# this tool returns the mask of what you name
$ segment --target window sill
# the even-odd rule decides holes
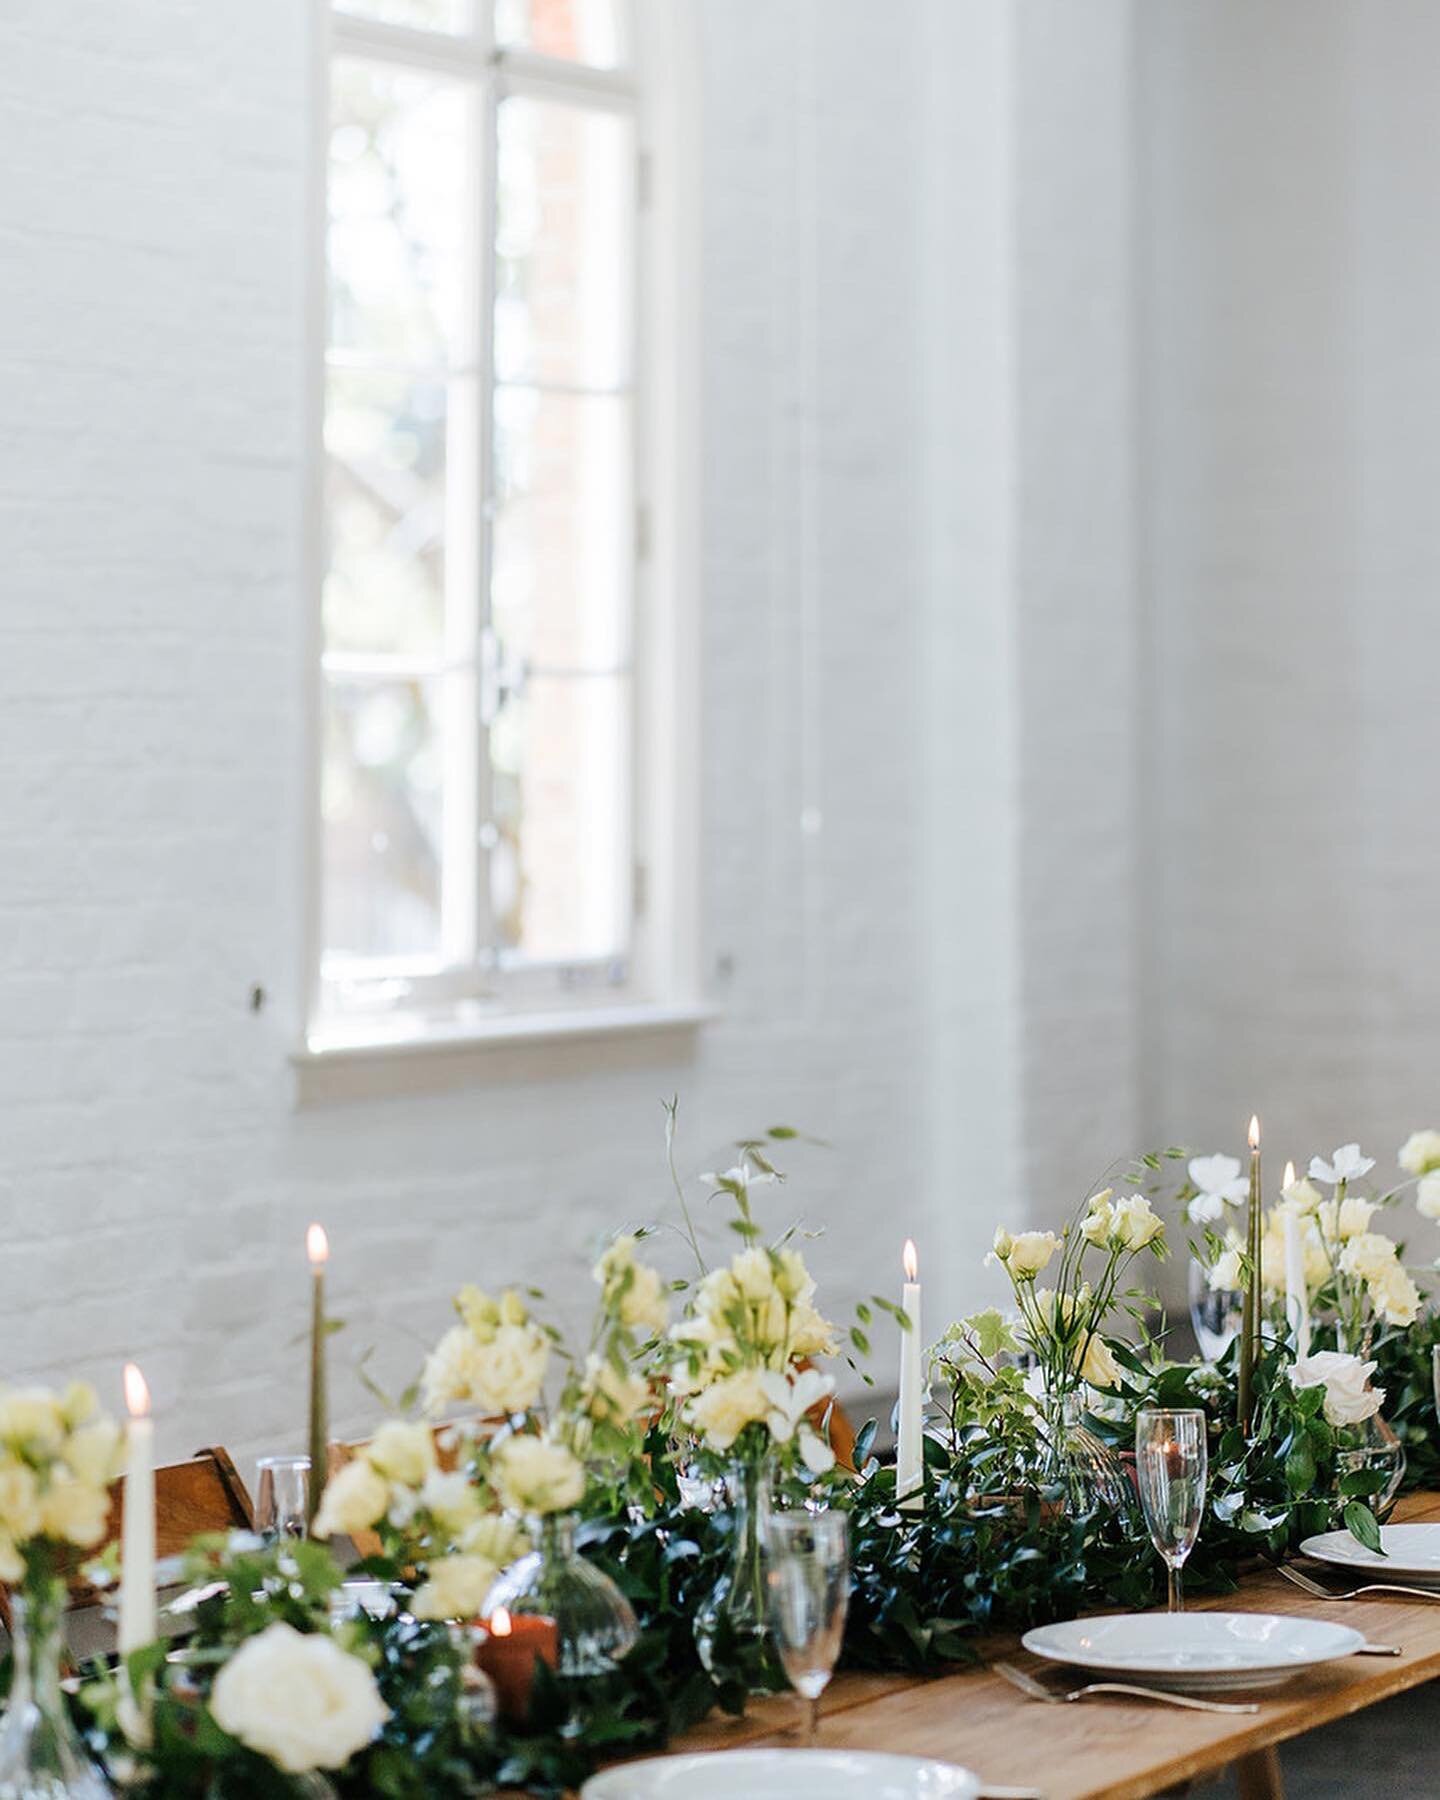
[[[655,1060],[655,1052],[686,1048],[701,1026],[719,1016],[717,1007],[701,1002],[626,1003],[478,1018],[460,1013],[380,1020],[360,1019],[335,1021],[313,1031],[292,1057],[301,1104],[471,1085],[480,1080],[530,1080],[584,1073],[615,1066],[617,1056],[636,1063]]]

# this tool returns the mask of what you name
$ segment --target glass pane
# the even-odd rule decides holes
[[[332,121],[329,169],[329,341],[333,351],[391,363],[432,365],[464,357],[472,340],[473,276],[467,185],[474,165],[472,109],[460,84],[423,73],[340,57],[332,65]]]
[[[522,697],[507,702],[490,733],[493,786],[490,829],[481,833],[489,852],[490,899],[500,947],[540,961],[619,957],[629,945],[630,837],[629,781],[630,683],[624,676],[530,681]]]
[[[623,0],[495,0],[495,38],[501,46],[527,49],[537,53],[605,68],[616,67],[622,58],[621,15]]]
[[[440,948],[440,921],[442,756],[436,685],[417,682],[333,680],[327,684],[322,795],[324,842],[324,950],[327,958],[437,956]]]
[[[632,124],[622,115],[512,96],[500,105],[496,251],[495,354],[498,379],[612,389],[631,380],[633,221],[636,176]]]
[[[473,19],[473,0],[336,0],[337,10],[358,16],[411,27],[456,32],[467,30]]]
[[[507,388],[496,392],[496,469],[498,501],[494,524],[491,619],[507,654],[542,670],[613,668],[628,661],[634,526],[630,400],[622,398],[543,394],[533,389]]]
[[[447,391],[444,380],[433,376],[332,370],[328,380],[325,431],[330,562],[324,590],[325,649],[435,655],[442,646],[444,621]]]

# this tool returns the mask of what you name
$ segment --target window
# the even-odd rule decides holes
[[[655,949],[646,947],[640,749],[646,728],[636,640],[641,416],[636,361],[642,191],[634,23],[625,0],[342,0],[331,16],[326,254],[317,1017],[311,1026],[464,1010],[471,1016],[657,997]]]

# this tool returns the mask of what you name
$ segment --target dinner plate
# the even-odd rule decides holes
[[[1357,1652],[1365,1641],[1362,1634],[1345,1626],[1307,1618],[1257,1613],[1199,1611],[1110,1615],[1055,1624],[1031,1630],[1023,1638],[1024,1647],[1036,1655],[1107,1676],[1188,1691],[1252,1688],[1279,1685],[1304,1669]]]
[[[1386,1554],[1380,1555],[1361,1545],[1349,1531],[1335,1531],[1306,1539],[1300,1547],[1304,1555],[1351,1572],[1414,1585],[1440,1587],[1440,1523],[1386,1525],[1381,1528],[1381,1541]]]
[[[591,1778],[581,1790],[581,1800],[733,1800],[742,1793],[746,1800],[975,1800],[981,1791],[979,1779],[968,1769],[915,1757],[843,1750],[755,1749],[661,1757],[612,1768]]]

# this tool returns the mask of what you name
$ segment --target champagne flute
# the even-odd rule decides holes
[[[1142,1409],[1137,1415],[1136,1438],[1137,1475],[1143,1513],[1154,1546],[1166,1564],[1169,1612],[1182,1611],[1181,1570],[1197,1538],[1203,1514],[1207,1479],[1206,1417],[1201,1410]]]
[[[307,1534],[308,1481],[310,1464],[309,1455],[273,1455],[258,1459],[255,1511],[255,1530],[268,1545],[282,1540],[304,1538]]]
[[[849,1595],[848,1521],[844,1512],[800,1512],[767,1514],[764,1532],[767,1613],[781,1662],[789,1681],[806,1703],[806,1744],[813,1748],[817,1738],[821,1695],[828,1684],[840,1652]]]

